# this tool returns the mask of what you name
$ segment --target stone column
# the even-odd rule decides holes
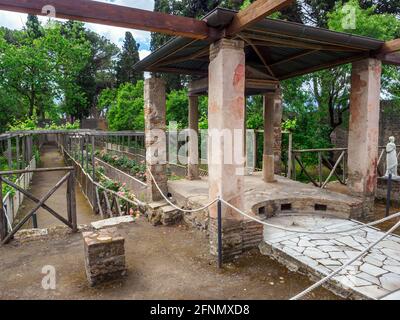
[[[275,159],[274,169],[275,175],[281,175],[281,169],[282,163],[281,159],[282,155],[282,122],[283,112],[282,97],[282,93],[280,88],[278,88],[275,93],[274,114],[273,120],[274,128],[274,142],[273,151]]]
[[[166,150],[166,101],[165,84],[162,79],[155,78],[145,79],[144,92],[145,124],[146,165],[148,169],[150,169],[157,183],[166,196],[168,190],[167,183],[166,167],[167,163]],[[163,199],[155,184],[147,171],[146,172],[148,191],[148,201],[159,201]]]
[[[189,122],[189,138],[188,153],[189,157],[188,162],[188,180],[195,180],[199,179],[199,159],[198,140],[198,136],[199,130],[198,125],[199,121],[198,102],[198,96],[194,95],[189,95],[189,116],[188,114]]]
[[[373,207],[377,182],[378,137],[379,135],[379,115],[381,83],[381,61],[374,59],[367,59],[353,63],[351,85],[350,108],[349,138],[348,151],[348,184],[349,188],[353,194],[362,197],[364,204],[364,216],[369,217],[373,212]]]
[[[215,199],[218,195],[238,208],[243,209],[245,161],[243,152],[245,104],[245,57],[243,41],[223,39],[211,45],[210,50],[209,81],[209,104],[208,109],[209,131],[208,154],[209,180],[209,199]],[[242,216],[235,211],[223,204],[222,208],[223,230],[223,252],[224,260],[228,260],[234,256],[242,252],[242,240],[241,227]],[[217,206],[211,206],[210,211],[210,241],[212,254],[217,254]]]
[[[263,161],[263,178],[265,182],[276,182],[275,177],[275,167],[274,144],[274,115],[275,93],[268,93],[264,95],[263,103],[264,105],[264,138]]]

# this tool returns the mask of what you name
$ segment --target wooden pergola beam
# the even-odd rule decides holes
[[[381,60],[383,62],[381,63],[392,65],[400,66],[400,52],[391,52],[393,53],[383,54],[377,55],[376,58]]]
[[[51,5],[55,10],[55,17],[60,18],[107,25],[162,33],[177,36],[183,36],[189,38],[197,39],[218,38],[220,33],[209,26],[203,21],[185,17],[144,10],[88,0],[0,0],[0,10],[18,12],[45,16],[49,15],[48,9]]]
[[[263,19],[267,16],[291,4],[294,0],[257,0],[248,7],[242,10],[235,16],[233,20],[229,26],[226,30],[226,35],[231,36],[235,35],[244,29],[248,26],[257,22]]]
[[[383,55],[386,54],[394,53],[395,52],[400,51],[400,39],[394,39],[396,40],[387,41],[379,51],[379,54]]]

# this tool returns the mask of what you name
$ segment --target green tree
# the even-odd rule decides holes
[[[27,38],[31,40],[37,39],[43,36],[44,32],[43,28],[40,23],[37,16],[29,14],[27,18],[26,26],[25,27]]]
[[[140,45],[136,43],[136,42],[131,32],[126,32],[123,46],[122,51],[119,57],[119,62],[118,60],[116,70],[117,80],[117,84],[130,83],[135,84],[139,80],[143,80],[143,73],[134,71],[134,65],[140,61],[139,54],[139,49]]]
[[[112,102],[107,116],[109,127],[112,130],[118,131],[123,130],[144,130],[144,107],[143,109],[144,101],[143,95],[144,85],[144,81],[140,80],[135,84],[127,83],[120,86],[116,94],[116,99]],[[106,102],[106,99],[102,100]],[[111,101],[109,100],[107,104]]]
[[[188,125],[188,96],[187,89],[183,89],[181,90],[174,90],[170,92],[167,96],[166,106],[167,112],[167,123],[175,121],[180,128],[186,128]]]
[[[71,116],[71,123],[77,119],[81,119],[89,114],[89,105],[87,97],[79,84],[78,80],[81,73],[84,69],[88,62],[90,57],[90,43],[86,40],[85,35],[79,26],[66,30],[60,22],[55,22],[48,25],[46,29],[46,34],[42,41],[41,45],[49,54],[52,69],[53,81],[57,84],[56,89],[56,97],[62,101],[61,106],[61,111]]]
[[[114,103],[116,99],[117,91],[117,89],[113,88],[107,88],[103,90],[102,90],[98,98],[98,108],[102,114],[108,114],[108,112]]]

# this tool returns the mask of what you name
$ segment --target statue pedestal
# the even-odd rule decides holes
[[[393,204],[400,205],[400,176],[392,178],[391,187],[391,201]],[[379,178],[378,179],[376,197],[377,199],[386,201],[387,197],[388,177],[381,177]]]

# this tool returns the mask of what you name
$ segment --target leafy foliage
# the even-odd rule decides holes
[[[113,102],[110,98],[110,91],[106,92],[102,97],[102,103],[110,103],[108,115],[109,128],[116,131],[127,130],[144,130],[144,100],[143,98],[144,82],[139,80],[135,85],[128,83],[121,85],[116,92],[116,98]],[[108,98],[104,97],[107,93]],[[106,105],[101,106],[106,108]]]
[[[117,84],[120,85],[124,83],[130,83],[134,84],[138,81],[143,79],[143,73],[139,73],[134,71],[134,66],[139,60],[139,49],[140,45],[136,43],[136,42],[131,33],[126,31],[123,49],[119,57],[116,69]]]
[[[113,155],[109,153],[105,150],[96,153],[96,155],[103,161],[133,176],[142,181],[146,182],[146,175],[145,177],[146,168],[145,161],[139,162],[135,160],[131,159],[126,156]]]
[[[186,128],[188,125],[188,94],[186,88],[181,90],[174,90],[170,92],[167,96],[166,104],[167,116],[167,123],[173,122],[177,122],[180,128]]]

